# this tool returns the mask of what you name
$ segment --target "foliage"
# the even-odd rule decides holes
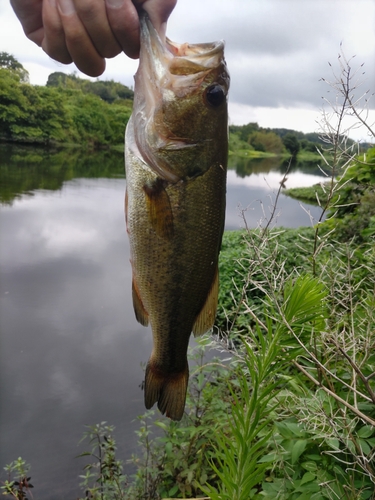
[[[296,157],[300,149],[300,143],[297,138],[295,134],[289,133],[283,137],[283,138],[282,142],[287,150],[290,152],[293,157]]]
[[[216,453],[219,464],[212,465],[220,480],[216,486],[210,486],[204,489],[213,500],[244,500],[254,498],[266,471],[271,465],[273,458],[264,454],[272,435],[273,422],[277,414],[278,396],[282,389],[280,374],[287,370],[288,366],[299,351],[287,340],[288,334],[283,321],[284,317],[293,326],[295,333],[300,333],[305,328],[311,331],[311,323],[315,322],[314,332],[317,324],[321,325],[324,312],[322,305],[325,293],[320,283],[307,275],[294,280],[290,279],[286,283],[280,311],[275,309],[271,300],[266,300],[264,315],[268,319],[265,325],[259,319],[244,341],[244,349],[239,355],[241,362],[236,378],[239,387],[236,394],[235,389],[230,389],[233,399],[231,416],[228,415],[226,427],[230,430],[226,435],[216,437]],[[288,350],[284,349],[287,342]]]
[[[122,471],[123,467],[121,462],[116,457],[116,443],[112,435],[115,427],[106,425],[106,421],[99,424],[88,427],[88,429],[84,434],[82,440],[88,440],[91,447],[91,451],[83,452],[77,457],[89,457],[94,460],[94,463],[90,462],[84,467],[84,474],[80,476],[82,480],[81,485],[85,492],[85,498],[89,498],[93,500],[121,500],[125,499],[125,488],[127,484],[127,480]]]
[[[27,70],[23,66],[14,56],[6,52],[0,52],[0,68],[6,69],[10,71],[15,75],[16,75],[18,80],[24,83],[29,83],[29,74]]]
[[[200,494],[205,483],[215,484],[217,477],[211,466],[211,460],[216,460],[213,445],[218,433],[225,432],[224,421],[231,404],[231,396],[227,388],[230,379],[234,379],[225,362],[214,358],[206,362],[203,355],[209,341],[202,339],[199,345],[189,355],[195,370],[191,375],[184,417],[181,422],[174,422],[162,417],[155,418],[152,410],[139,417],[139,447],[144,455],[132,457],[131,461],[137,468],[136,475],[128,480],[122,473],[122,462],[116,459],[116,444],[112,435],[114,428],[103,423],[89,427],[83,439],[92,443],[92,450],[81,453],[78,457],[90,457],[90,462],[85,465],[81,485],[85,493],[85,497],[99,500],[120,499],[134,500],[139,499],[155,500],[172,496],[190,498]]]
[[[111,103],[118,99],[129,100],[133,101],[134,92],[126,86],[118,82],[111,80],[103,81],[99,80],[93,81],[86,79],[82,79],[74,74],[67,75],[66,73],[59,72],[55,72],[49,75],[46,85],[48,87],[60,87],[72,89],[81,90],[85,93],[91,93],[98,96],[105,101]]]
[[[266,278],[263,270],[259,267],[255,252],[261,252],[266,261],[290,274],[294,271],[302,272],[308,262],[308,252],[313,250],[312,238],[314,229],[306,227],[305,228],[291,229],[280,228],[270,231],[268,239],[264,241],[261,230],[253,230],[250,241],[246,230],[225,232],[223,239],[219,263],[220,284],[219,295],[219,306],[215,325],[216,329],[225,331],[240,330],[248,325],[253,323],[253,319],[245,312],[248,308],[255,313],[262,315],[263,300],[266,294],[264,286]],[[248,278],[250,274],[254,286],[249,287]],[[306,248],[304,252],[300,251],[302,246]]]
[[[296,188],[292,188],[283,190],[283,194],[299,200],[318,205],[322,203],[326,203],[328,201],[329,185],[326,185],[323,183],[319,184],[316,184],[310,187]]]
[[[256,123],[250,123],[241,126],[235,125],[229,125],[229,148],[230,152],[243,156],[244,152],[250,148],[262,152],[266,152],[272,155],[285,155],[286,151],[295,158],[299,160],[314,161],[316,163],[319,158],[319,153],[326,144],[320,133],[310,133],[304,134],[303,132],[282,128],[265,128],[261,127]],[[348,145],[352,146],[356,143],[345,135],[342,135],[341,139],[346,141]],[[363,143],[360,150],[365,151],[371,146],[370,143]]]
[[[19,80],[19,77],[11,71],[6,69],[0,68],[0,136],[10,137],[12,135],[13,127],[15,127],[24,120],[27,115],[27,108],[28,102],[22,91],[22,87]]]
[[[363,154],[358,157],[350,163],[343,175],[338,180],[339,188],[332,199],[332,207],[327,215],[331,218],[323,226],[328,232],[334,228],[336,237],[341,241],[347,241],[353,238],[359,243],[370,240],[375,234],[375,146]]]
[[[375,480],[372,455],[375,442],[375,391],[368,383],[374,372],[374,350],[369,346],[374,345],[374,320],[372,292],[375,281],[372,249],[358,260],[355,247],[342,249],[340,245],[332,245],[326,254],[321,254],[317,268],[320,280],[325,283],[328,294],[326,300],[330,314],[325,328],[319,335],[298,337],[304,352],[293,364],[302,374],[294,374],[280,399],[279,414],[289,415],[287,426],[276,424],[273,436],[273,443],[270,452],[275,464],[268,481],[263,486],[266,498],[297,498],[304,493],[306,498],[372,498],[373,484]]]
[[[260,463],[274,463],[266,471],[266,479],[253,491],[254,498],[283,499],[317,499],[332,498],[361,499],[374,498],[375,470],[374,460],[375,438],[375,316],[374,312],[375,268],[374,236],[369,226],[364,232],[359,220],[353,223],[359,233],[366,236],[360,243],[347,238],[337,242],[333,237],[340,236],[341,213],[349,215],[345,222],[347,232],[353,215],[353,197],[358,195],[356,209],[363,205],[372,218],[371,205],[373,162],[372,150],[364,157],[355,158],[343,125],[347,111],[361,119],[353,104],[351,85],[351,67],[345,58],[342,67],[343,76],[334,87],[343,98],[334,100],[332,107],[336,124],[332,127],[332,117],[324,114],[322,138],[327,148],[321,159],[331,171],[330,179],[325,188],[325,197],[317,200],[322,208],[322,215],[317,226],[302,236],[303,244],[298,244],[302,264],[298,272],[302,278],[309,269],[324,287],[329,314],[324,324],[318,328],[315,321],[311,330],[304,328],[298,332],[283,310],[283,303],[280,299],[289,287],[290,268],[287,259],[275,241],[280,237],[276,230],[270,230],[270,221],[256,231],[248,230],[241,235],[249,248],[242,249],[236,265],[228,273],[227,290],[229,282],[233,282],[231,293],[237,308],[227,313],[227,324],[232,334],[239,332],[249,337],[257,325],[281,324],[289,334],[289,340],[285,347],[289,354],[295,341],[300,350],[287,368],[283,367],[280,359],[276,362],[286,383],[278,395],[278,405],[274,415],[275,424]],[[262,315],[261,305],[269,299],[275,306],[276,313]],[[322,223],[325,212],[331,217],[328,223]],[[260,291],[258,305],[253,299],[253,294]],[[334,178],[342,171],[341,179],[337,183]],[[242,281],[235,282],[237,269]],[[237,318],[246,315],[248,319],[242,322]]]
[[[133,456],[132,461],[139,468],[128,493],[131,499],[139,498],[153,500],[170,497],[190,498],[202,495],[202,487],[205,483],[216,484],[218,479],[210,463],[217,461],[213,444],[220,433],[227,433],[225,426],[226,416],[231,406],[231,396],[226,388],[232,376],[226,363],[215,358],[209,361],[204,361],[204,350],[208,342],[203,339],[190,356],[190,365],[194,366],[190,379],[184,417],[181,422],[174,422],[159,416],[154,422],[153,431],[148,421],[155,415],[152,410],[140,417],[140,427],[138,432],[140,448],[144,450],[142,457]],[[152,437],[152,432],[159,430],[157,437]]]
[[[253,147],[247,142],[241,139],[241,137],[235,133],[231,132],[229,132],[229,152],[233,153],[238,151],[241,150],[248,151],[252,151]]]
[[[325,290],[325,301],[329,314],[326,324],[318,326],[315,321],[314,332],[306,326],[298,331],[299,321],[294,314],[288,316],[282,304],[294,304],[293,300],[285,300],[285,295],[291,292],[289,276],[295,272],[285,258],[289,250],[273,241],[286,236],[275,231],[263,232],[262,238],[259,230],[239,233],[235,235],[242,244],[238,265],[243,278],[242,287],[232,288],[233,301],[242,307],[226,315],[232,334],[239,332],[250,340],[257,325],[262,324],[265,330],[271,323],[275,329],[281,324],[284,336],[277,340],[282,350],[288,349],[289,367],[284,364],[280,354],[276,362],[279,378],[285,382],[277,397],[278,405],[273,414],[272,435],[264,447],[261,463],[272,462],[273,466],[268,468],[262,485],[257,487],[260,497],[280,499],[315,498],[372,498],[374,477],[373,454],[375,442],[375,388],[370,382],[375,372],[375,321],[373,292],[375,288],[375,256],[373,244],[360,251],[353,243],[344,247],[333,242],[317,255],[315,271]],[[305,272],[313,268],[311,259],[314,229],[304,232],[299,251],[301,259],[298,272],[301,282],[293,282],[293,289],[301,295],[303,304],[308,305],[308,295],[302,286]],[[253,298],[246,292],[261,289],[260,304],[254,306]],[[262,312],[262,304],[274,303],[276,311]],[[233,266],[228,272],[228,276],[235,275],[237,269]],[[306,319],[309,313],[305,310],[300,317]],[[265,351],[255,347],[257,356]],[[223,251],[232,252],[230,243]],[[237,320],[238,315],[248,319],[243,321]],[[249,387],[255,385],[249,378]],[[257,366],[253,359],[252,366]]]
[[[238,136],[240,140],[244,142],[244,143],[248,143],[249,141],[248,142],[249,137],[252,133],[260,130],[258,123],[253,122],[245,125],[240,126],[236,125],[230,125],[229,128],[229,133]]]
[[[119,83],[111,82],[92,82],[74,77],[64,78],[60,75],[51,81],[57,81],[57,85],[41,86],[34,86],[21,82],[19,75],[12,69],[0,67],[0,138],[11,141],[42,144],[73,143],[91,147],[110,146],[123,143],[125,127],[130,116],[132,108],[132,91]],[[63,85],[61,81],[74,83]],[[107,96],[103,101],[103,97],[105,92]]]
[[[18,500],[28,500],[27,492],[34,487],[30,482],[31,477],[27,477],[30,467],[20,456],[18,459],[5,466],[4,469],[6,472],[8,477],[0,488],[2,491],[2,495],[14,498]]]
[[[270,152],[279,155],[281,155],[284,151],[283,141],[274,132],[270,131],[254,131],[249,135],[248,140],[249,144],[256,150],[266,152]]]

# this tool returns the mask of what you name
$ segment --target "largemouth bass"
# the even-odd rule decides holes
[[[223,52],[224,42],[197,44],[178,44],[166,39],[161,39],[146,15],[141,14],[141,46],[139,67],[135,76],[135,92],[133,113],[127,125],[125,141],[125,155],[127,190],[125,203],[127,230],[130,242],[133,277],[132,288],[133,302],[136,318],[144,326],[151,325],[153,337],[153,351],[146,367],[144,391],[146,409],[157,403],[160,411],[176,421],[183,416],[189,374],[187,358],[187,351],[190,334],[201,335],[212,327],[216,313],[218,290],[218,259],[224,226],[227,158],[228,151],[227,100],[229,78]]]

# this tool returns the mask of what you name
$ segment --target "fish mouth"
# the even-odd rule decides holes
[[[180,44],[172,41],[165,36],[161,37],[154,27],[146,13],[142,13],[140,18],[141,40],[141,52],[140,57],[144,56],[149,62],[149,73],[154,75],[154,79],[161,81],[166,77],[166,73],[173,75],[179,75],[186,76],[208,71],[218,67],[223,57],[224,41],[220,41],[209,43],[192,44],[186,43]]]

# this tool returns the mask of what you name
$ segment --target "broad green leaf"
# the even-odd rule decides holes
[[[306,448],[307,444],[307,440],[297,440],[293,446],[291,453],[291,458],[292,464],[295,464],[298,460],[299,458]]]
[[[304,469],[308,471],[313,472],[317,471],[317,467],[318,469],[316,462],[312,461],[305,461],[307,462],[302,462],[301,465]]]
[[[369,425],[364,425],[366,426],[361,427],[357,432],[358,437],[363,438],[369,438],[374,435],[375,431],[374,427],[373,427]]]
[[[311,472],[307,471],[303,476],[301,480],[300,485],[302,485],[309,482],[313,481],[316,477],[316,475]]]

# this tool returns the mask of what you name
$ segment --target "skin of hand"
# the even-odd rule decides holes
[[[144,9],[148,14],[151,21],[161,36],[165,37],[166,23],[168,18],[176,4],[177,0],[10,0],[12,7],[20,21],[27,37],[42,48],[53,59],[64,64],[74,62],[78,69],[87,75],[95,77],[101,75],[105,69],[105,59],[114,57],[123,51],[128,56],[135,59],[139,56],[139,41],[140,35],[138,10]]]

